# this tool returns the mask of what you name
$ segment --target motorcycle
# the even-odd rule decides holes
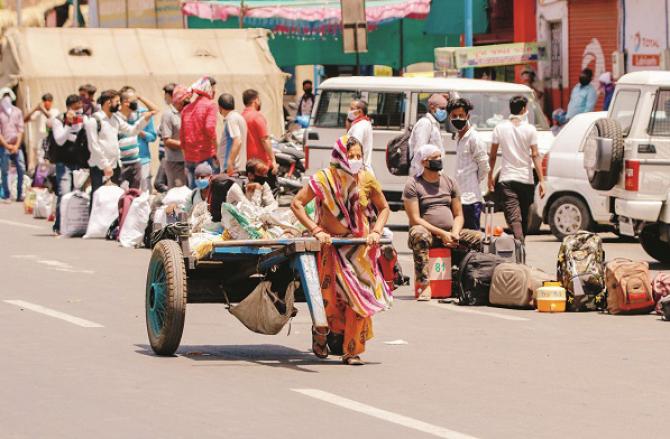
[[[302,176],[305,171],[305,156],[298,135],[294,132],[287,132],[281,139],[272,141],[273,149],[278,166],[276,187],[273,189],[273,193],[277,199],[282,195],[295,195],[302,187]]]

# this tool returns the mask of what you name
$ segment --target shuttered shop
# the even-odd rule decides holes
[[[570,0],[568,13],[569,33],[569,81],[571,89],[578,81],[579,75],[582,69],[587,67],[592,69],[596,80],[603,72],[612,71],[612,53],[618,49],[619,9],[619,0]],[[599,99],[596,109],[600,110],[602,106],[602,99]]]

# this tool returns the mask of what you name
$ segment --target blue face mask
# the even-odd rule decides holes
[[[447,111],[444,109],[437,109],[434,114],[434,116],[438,122],[443,122],[446,120],[447,116]]]
[[[199,178],[197,179],[196,180],[196,186],[201,190],[206,189],[209,185],[209,179],[207,178],[203,179]]]

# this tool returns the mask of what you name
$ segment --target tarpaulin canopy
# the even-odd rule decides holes
[[[143,96],[160,105],[163,101],[162,86],[171,82],[189,85],[203,75],[211,75],[217,80],[216,93],[228,92],[234,95],[238,109],[242,106],[242,92],[250,87],[258,90],[264,104],[263,109],[273,133],[281,134],[283,125],[282,98],[286,75],[277,67],[267,44],[268,31],[263,29],[225,30],[52,28],[51,28],[12,28],[6,32],[2,47],[0,65],[0,86],[17,86],[19,102],[22,109],[32,108],[42,95],[48,92],[54,95],[56,107],[63,109],[65,99],[69,94],[76,93],[80,84],[93,83],[99,91],[131,85]]]
[[[465,20],[464,17],[465,11],[464,4],[466,0],[435,0],[432,3],[429,15],[426,21],[425,32],[430,35],[459,35],[464,33]],[[473,4],[473,33],[486,33],[488,28],[488,18],[487,11],[489,0],[471,0]]]
[[[226,21],[230,16],[238,17],[243,16],[244,26],[268,28],[279,34],[294,34],[316,36],[339,34],[341,29],[341,13],[340,0],[295,0],[291,1],[265,0],[255,0],[245,1],[243,8],[240,1],[226,0],[213,1],[209,0],[200,1],[188,0],[182,4],[182,11],[184,15],[197,17],[208,20],[219,20]],[[404,18],[422,19],[427,17],[430,10],[430,0],[366,0],[366,19],[369,28],[373,29],[382,24]]]

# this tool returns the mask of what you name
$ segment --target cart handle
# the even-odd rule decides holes
[[[287,239],[265,240],[236,240],[216,242],[213,247],[226,247],[249,246],[267,246],[288,245],[299,242],[310,244],[318,245],[318,239],[311,237],[307,238],[295,238]],[[367,238],[332,238],[333,245],[337,246],[346,245],[367,245]],[[379,240],[381,245],[387,245],[392,244],[392,240],[387,238],[383,238]]]

